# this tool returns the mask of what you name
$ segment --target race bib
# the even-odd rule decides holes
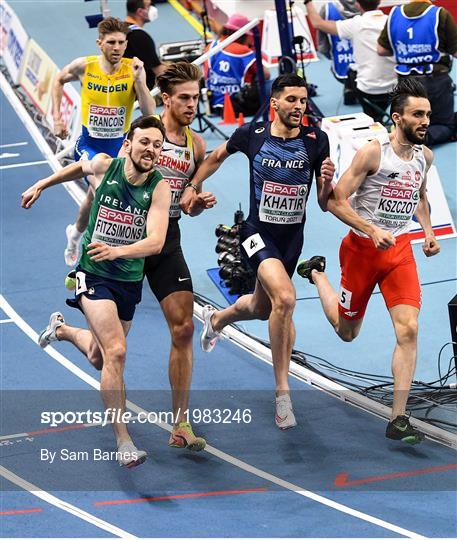
[[[79,295],[87,291],[87,288],[85,279],[86,275],[84,272],[80,271],[76,272],[76,280],[75,295]]]
[[[104,106],[92,104],[89,107],[87,127],[90,136],[95,138],[104,139],[110,139],[122,137],[124,134],[127,108],[123,106],[119,107],[111,106]]]
[[[296,224],[302,222],[305,210],[306,199],[309,187],[305,184],[301,185],[292,185],[282,184],[270,181],[264,181],[259,209],[259,218],[262,222],[282,224]]]
[[[146,221],[144,216],[110,208],[100,205],[98,211],[95,225],[91,240],[92,242],[99,241],[111,246],[129,245],[142,239],[145,233]]]
[[[416,210],[420,197],[419,189],[399,187],[383,186],[380,195],[376,204],[376,208],[374,214],[379,222],[389,228],[394,228],[406,225],[412,218]]]
[[[172,178],[168,177],[164,179],[170,184],[171,192],[171,202],[169,216],[171,218],[179,218],[181,214],[180,201],[181,196],[183,188],[185,183],[184,179],[180,178]]]
[[[256,233],[247,238],[242,244],[243,248],[245,249],[246,253],[249,258],[259,251],[265,247],[265,244],[259,233]]]
[[[352,292],[346,289],[341,286],[339,296],[339,304],[344,308],[349,310],[351,308]]]

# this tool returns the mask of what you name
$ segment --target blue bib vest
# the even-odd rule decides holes
[[[337,36],[328,34],[331,46],[332,68],[331,67],[333,73],[338,80],[343,80],[347,79],[349,67],[354,61],[352,42],[346,39],[341,39]],[[330,3],[325,5],[325,16],[326,20],[333,21],[344,20],[334,3]]]
[[[433,64],[438,62],[441,57],[441,53],[438,49],[438,28],[440,7],[431,6],[418,17],[409,17],[404,14],[403,7],[395,6],[390,13],[388,21],[388,28],[389,38],[397,61],[396,72],[401,75],[407,75],[414,74],[423,75],[431,73],[433,69]]]
[[[209,66],[207,86],[211,93],[210,99],[212,107],[217,106],[222,106],[224,102],[224,93],[231,95],[239,91],[244,84],[244,78],[249,68],[255,60],[255,55],[252,51],[241,55],[229,53],[222,50],[208,60],[208,68]],[[220,42],[217,40],[212,43],[210,48],[214,47]]]

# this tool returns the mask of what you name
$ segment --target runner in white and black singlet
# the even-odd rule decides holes
[[[205,143],[202,137],[189,128],[195,116],[199,97],[199,84],[202,74],[198,67],[187,62],[176,62],[157,77],[157,82],[162,94],[164,105],[164,111],[161,118],[166,129],[166,138],[161,155],[157,164],[157,169],[172,188],[172,198],[167,235],[165,244],[160,254],[145,259],[145,275],[152,291],[159,302],[169,327],[171,335],[171,343],[169,372],[172,394],[174,421],[175,425],[169,440],[170,446],[199,451],[205,447],[205,440],[194,435],[186,413],[189,403],[189,394],[191,382],[193,358],[192,341],[194,328],[193,323],[193,292],[191,276],[181,248],[179,221],[181,214],[179,203],[182,193],[205,157]],[[207,208],[211,208],[215,203],[215,197],[210,193],[200,192],[196,195],[198,202],[191,215],[197,215]]]
[[[272,86],[271,104],[276,113],[274,121],[243,126],[235,131],[231,138],[212,153],[197,172],[192,182],[197,187],[208,177],[213,174],[230,154],[241,151],[248,157],[250,164],[250,213],[241,230],[242,253],[257,276],[256,288],[253,294],[240,297],[235,304],[221,311],[214,311],[211,306],[206,306],[203,312],[205,325],[201,339],[202,349],[207,352],[213,350],[221,330],[227,325],[241,320],[260,319],[269,320],[269,330],[276,385],[276,423],[279,428],[285,429],[296,425],[289,394],[288,371],[295,334],[292,319],[296,295],[291,279],[303,245],[303,232],[306,216],[306,204],[315,174],[317,181],[317,192],[319,203],[324,208],[323,201],[327,200],[335,168],[329,158],[329,145],[327,135],[318,128],[301,126],[307,102],[306,82],[294,73],[277,77]],[[192,210],[193,191],[188,189],[181,200],[183,209]]]

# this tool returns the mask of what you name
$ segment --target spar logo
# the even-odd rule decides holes
[[[183,179],[175,178],[168,178],[167,181],[169,185],[172,190],[182,190],[184,182],[184,180]]]
[[[137,227],[142,227],[145,223],[145,219],[143,216],[131,214],[131,213],[111,209],[101,206],[99,212],[99,217],[113,223],[118,223],[126,225],[134,225]]]
[[[289,197],[305,196],[306,192],[306,187],[302,185],[301,186],[295,185],[289,185],[281,184],[265,181],[263,188],[264,193]]]
[[[411,200],[413,193],[413,191],[409,189],[405,189],[395,188],[388,186],[383,186],[381,196],[386,197],[393,199],[406,200]]]
[[[125,113],[125,107],[110,107],[91,104],[89,109],[90,113],[91,114],[107,116],[113,116],[124,115]]]

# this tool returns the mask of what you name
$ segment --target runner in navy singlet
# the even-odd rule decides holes
[[[242,253],[258,277],[254,294],[241,296],[235,304],[221,311],[214,311],[210,305],[203,309],[204,329],[201,338],[202,349],[208,353],[214,348],[221,331],[226,325],[242,320],[260,319],[269,321],[269,330],[276,385],[276,423],[282,430],[296,425],[289,394],[288,373],[291,353],[295,337],[295,331],[292,320],[296,296],[291,277],[302,248],[304,223],[306,218],[306,205],[314,174],[317,180],[317,192],[319,203],[324,210],[331,187],[334,169],[329,157],[329,145],[327,136],[318,128],[301,126],[307,102],[306,81],[294,74],[286,74],[277,78],[272,87],[271,104],[276,113],[274,121],[243,126],[235,131],[230,139],[215,150],[205,161],[194,176],[192,183],[197,187],[208,177],[213,174],[230,154],[241,151],[248,157],[250,164],[250,213],[241,230]],[[181,200],[183,211],[190,212],[195,198],[194,190],[187,189]]]

